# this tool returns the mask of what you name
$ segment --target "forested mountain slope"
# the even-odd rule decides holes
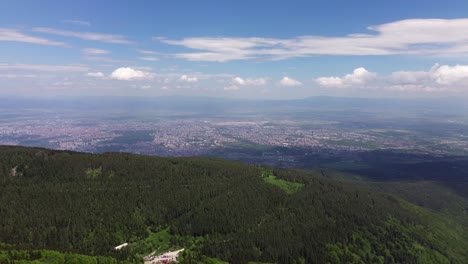
[[[447,220],[433,212],[416,206],[394,196],[314,174],[288,170],[271,169],[213,158],[162,158],[119,153],[108,153],[99,155],[42,149],[4,146],[0,148],[0,241],[9,244],[0,246],[0,262],[10,259],[7,251],[44,249],[98,256],[110,256],[100,261],[141,262],[140,256],[152,250],[143,242],[156,233],[167,232],[167,243],[174,247],[187,248],[182,257],[182,263],[208,262],[215,258],[232,263],[263,262],[294,263],[465,263],[468,259],[468,232],[464,226]],[[113,251],[114,246],[127,242],[131,245],[120,251]],[[34,255],[23,259],[34,260]]]

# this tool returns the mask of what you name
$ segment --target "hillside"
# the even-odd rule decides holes
[[[206,263],[222,260],[231,263],[263,262],[296,263],[465,263],[468,259],[468,230],[465,226],[436,212],[412,204],[396,196],[352,183],[325,177],[317,173],[272,169],[213,158],[162,158],[119,153],[89,154],[33,148],[2,146],[0,152],[0,242],[7,243],[0,246],[0,263],[15,259],[10,252],[22,252],[17,259],[39,260],[51,252],[100,256],[101,260],[89,256],[89,262],[103,263],[128,262],[142,262],[142,256],[155,250],[185,248],[181,263]],[[114,251],[114,247],[125,242],[131,244],[122,250]]]

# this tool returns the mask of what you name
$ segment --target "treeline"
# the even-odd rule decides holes
[[[100,155],[17,147],[0,147],[0,241],[34,249],[49,249],[98,256],[110,256],[120,261],[141,262],[132,247],[117,252],[112,249],[123,242],[132,243],[146,238],[149,234],[168,227],[173,237],[171,243],[188,248],[182,259],[186,263],[195,263],[209,257],[215,257],[231,263],[246,263],[250,261],[285,263],[367,263],[371,256],[378,263],[407,263],[424,259],[428,263],[440,263],[441,259],[454,263],[463,263],[468,257],[463,247],[447,250],[443,243],[417,234],[422,231],[432,234],[427,222],[396,198],[319,176],[291,170],[272,170],[277,179],[305,184],[298,193],[289,194],[262,179],[262,168],[241,163],[211,158],[161,158],[118,153],[108,153]],[[419,245],[414,251],[391,246],[396,245]],[[393,232],[387,228],[389,221],[403,231]],[[200,238],[196,244],[186,242],[195,237]],[[390,235],[381,235],[381,230],[389,230]],[[360,250],[361,247],[372,247],[368,250]]]

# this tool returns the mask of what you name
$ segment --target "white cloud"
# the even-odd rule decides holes
[[[367,71],[365,68],[361,67],[355,69],[352,74],[347,74],[342,77],[321,77],[316,79],[317,83],[322,86],[327,87],[342,87],[362,85],[366,85],[377,78],[377,74]]]
[[[85,54],[84,59],[90,61],[102,62],[119,63],[131,63],[133,62],[129,60],[119,59],[115,59],[113,58],[96,55],[86,55]]]
[[[126,44],[130,44],[131,42],[121,35],[109,34],[96,33],[88,32],[79,32],[62,30],[58,29],[48,28],[34,28],[33,30],[36,32],[63,36],[74,37],[86,40],[98,41],[103,42],[109,43]]]
[[[435,64],[429,71],[397,71],[385,76],[381,76],[374,73],[370,72],[363,68],[356,68],[353,72],[342,77],[320,77],[315,80],[320,86],[330,88],[342,88],[365,89],[376,89],[392,91],[419,92],[458,92],[464,89],[468,89],[468,65],[455,65],[455,66]]]
[[[455,66],[435,64],[429,71],[400,71],[394,72],[388,77],[388,81],[393,84],[414,85],[416,84],[434,87],[435,86],[445,86],[468,87],[468,65],[455,65]]]
[[[266,85],[267,81],[265,78],[260,78],[256,79],[248,79],[246,80],[247,84],[253,85],[256,86],[261,86]]]
[[[284,86],[298,86],[302,85],[302,83],[296,80],[286,76],[282,78],[279,83]]]
[[[429,72],[421,71],[397,71],[392,73],[391,73],[389,77],[391,83],[404,84],[422,83],[427,81],[430,77],[430,76]]]
[[[159,55],[162,53],[158,52],[149,50],[143,50],[139,49],[136,51],[142,54],[149,55]]]
[[[131,85],[130,86],[130,87],[143,90],[148,90],[152,88],[152,86],[150,85],[141,85],[133,84]]]
[[[182,46],[193,49],[201,50],[205,50],[209,52],[179,53],[174,56],[192,61],[209,61],[224,62],[234,60],[255,58],[255,57],[250,50],[259,46],[264,42],[270,44],[274,43],[262,38],[186,38],[182,40],[170,40],[163,38],[154,38],[157,40],[167,44]]]
[[[27,74],[0,74],[0,78],[8,79],[23,78],[39,78],[44,77],[43,75]]]
[[[91,23],[87,21],[77,20],[62,20],[63,23],[73,24],[74,25],[90,27],[91,25]]]
[[[57,46],[67,46],[67,44],[63,42],[53,41],[48,39],[36,37],[28,35],[25,34],[16,29],[0,28],[0,41],[22,42],[36,44],[44,45]]]
[[[239,85],[245,85],[246,83],[247,82],[243,79],[239,77],[235,77],[233,80],[233,82]]]
[[[139,59],[147,61],[159,61],[159,58],[155,57],[140,57]]]
[[[341,78],[339,77],[321,77],[316,79],[317,83],[322,86],[327,87],[339,87],[343,86],[343,82]]]
[[[51,65],[29,64],[1,64],[0,62],[0,70],[29,70],[36,71],[57,72],[79,72],[88,71],[88,67],[81,65]]]
[[[288,39],[262,38],[258,37],[244,38],[231,38],[227,37],[219,38],[208,37],[186,38],[179,40],[172,40],[158,37],[153,39],[171,45],[181,46],[197,51],[186,53],[176,53],[174,57],[195,61],[204,61],[223,62],[233,60],[258,59],[263,58],[277,60],[298,57],[325,55],[354,55],[358,56],[375,55],[414,54],[435,55],[451,55],[458,54],[462,55],[468,53],[468,18],[463,19],[411,19],[396,21],[384,24],[368,27],[369,33],[350,34],[338,37],[316,36],[300,36]]]
[[[361,67],[355,69],[352,74],[346,74],[343,80],[345,84],[361,85],[366,83],[374,79],[378,75],[375,73],[370,72],[365,69],[366,68]]]
[[[150,73],[143,71],[136,70],[132,68],[128,67],[122,67],[115,70],[111,73],[110,78],[120,80],[125,80],[142,79],[146,79],[150,77],[151,75]]]
[[[100,78],[104,77],[104,74],[101,72],[92,72],[88,73],[85,75],[93,77]]]
[[[452,84],[457,83],[461,81],[468,81],[468,65],[454,65],[456,66],[441,65],[435,64],[430,71],[431,76],[437,83],[442,84]]]
[[[104,55],[109,54],[112,52],[110,51],[101,49],[93,48],[86,48],[81,50],[82,53],[88,55]]]
[[[220,53],[208,52],[200,53],[202,52],[198,53],[181,53],[175,54],[175,57],[185,59],[191,61],[202,61],[221,62],[225,62],[233,60],[246,59],[254,58],[252,56],[248,56],[240,54],[228,54]]]
[[[198,80],[198,78],[194,76],[182,75],[180,78],[181,81],[188,82],[197,82]]]
[[[261,86],[266,85],[267,81],[265,78],[249,79],[244,79],[240,77],[236,77],[231,81],[237,85],[242,85]]]
[[[241,89],[239,87],[235,85],[231,85],[231,86],[224,87],[224,90],[229,91],[236,91]]]
[[[382,89],[390,91],[412,92],[430,92],[428,93],[437,92],[445,92],[449,91],[451,92],[455,92],[455,90],[443,86],[441,87],[428,86],[419,84],[404,84],[400,85],[391,85],[382,87]]]

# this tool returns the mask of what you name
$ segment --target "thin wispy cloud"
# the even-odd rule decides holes
[[[33,31],[48,34],[64,36],[69,37],[73,37],[85,40],[104,42],[108,43],[125,44],[131,44],[132,42],[121,35],[112,34],[108,34],[89,32],[80,32],[63,30],[51,28],[38,27],[33,29]]]
[[[107,50],[100,49],[94,48],[85,48],[87,49],[82,49],[81,52],[82,53],[86,55],[106,55],[111,53],[111,51]]]
[[[154,51],[148,50],[144,50],[138,49],[137,52],[138,52],[145,55],[161,55],[162,53]]]
[[[99,62],[118,63],[129,63],[133,62],[131,60],[121,59],[117,59],[109,57],[101,56],[98,54],[96,55],[91,54],[83,56],[83,59],[89,61]]]
[[[41,78],[45,75],[29,74],[0,74],[0,79],[8,79],[25,78]]]
[[[79,65],[55,65],[33,64],[0,64],[0,70],[23,70],[34,71],[55,72],[81,72],[88,71],[88,67],[87,66]]]
[[[157,57],[152,57],[147,56],[143,57],[139,57],[140,60],[151,61],[157,61],[161,60]]]
[[[227,91],[236,91],[240,90],[239,86],[235,85],[232,85],[224,87],[224,90]]]
[[[195,76],[182,75],[180,78],[180,81],[189,82],[198,82],[198,78]]]
[[[44,38],[32,36],[24,33],[17,29],[1,28],[0,29],[0,41],[22,42],[27,43],[44,45],[57,46],[67,46],[67,44],[63,42],[55,41]]]
[[[240,77],[236,77],[232,80],[236,85],[247,86],[261,86],[266,85],[267,81],[266,78],[249,78],[245,79]]]
[[[105,77],[104,73],[100,72],[90,72],[85,75],[87,76],[98,78],[102,78]]]
[[[79,20],[62,20],[63,23],[71,24],[79,26],[83,26],[90,27],[91,25],[91,23],[87,21]]]
[[[317,36],[300,36],[288,39],[252,37],[246,38],[233,38],[225,37],[221,38],[207,37],[186,38],[179,40],[174,40],[163,38],[154,39],[166,44],[185,47],[197,51],[178,53],[174,54],[175,57],[193,61],[205,61],[224,62],[233,60],[264,59],[278,60],[301,57],[324,55],[380,56],[385,55],[437,55],[466,54],[468,50],[468,19],[407,19],[369,27],[365,29],[370,33],[356,33],[339,37]]]
[[[168,57],[168,54],[165,54],[161,52],[156,51],[148,50],[137,49],[136,51],[144,56],[139,57],[140,60],[151,61],[158,61],[162,59],[160,58],[164,58]]]

